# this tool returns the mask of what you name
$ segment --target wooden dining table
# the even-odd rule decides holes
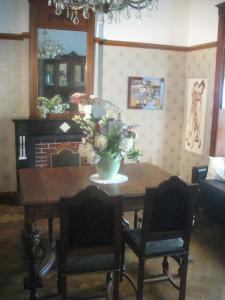
[[[30,299],[37,299],[37,288],[42,287],[42,282],[41,278],[48,270],[54,262],[54,255],[52,250],[50,254],[45,256],[42,263],[37,266],[35,259],[35,250],[42,240],[41,235],[35,227],[35,220],[59,217],[59,201],[60,197],[71,197],[87,186],[92,184],[97,185],[103,190],[110,195],[122,195],[124,200],[123,205],[125,211],[134,211],[143,208],[143,202],[146,187],[157,187],[163,180],[167,179],[172,175],[162,169],[150,163],[122,164],[119,173],[128,176],[128,181],[123,183],[111,184],[101,184],[90,181],[90,176],[96,172],[95,166],[68,167],[46,168],[34,168],[20,169],[20,179],[21,201],[24,208],[24,221],[25,225],[24,238],[24,242],[29,258],[29,266],[28,275],[24,279],[24,288],[30,290]]]

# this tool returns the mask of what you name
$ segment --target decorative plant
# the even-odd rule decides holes
[[[83,143],[80,145],[79,150],[80,155],[87,158],[88,162],[92,164],[97,164],[105,154],[110,155],[113,159],[118,158],[122,158],[126,156],[130,159],[137,161],[141,155],[140,151],[135,148],[134,141],[137,136],[134,130],[135,125],[128,125],[122,122],[119,117],[116,119],[111,119],[104,117],[101,120],[97,121],[93,119],[86,119],[81,116],[75,115],[73,120],[80,125],[80,127],[83,132],[84,136]]]
[[[39,112],[41,113],[42,117],[46,117],[46,114],[49,113],[62,113],[67,111],[69,107],[69,104],[67,103],[63,103],[62,99],[61,99],[60,95],[55,95],[55,96],[49,99],[45,97],[38,97],[37,100],[37,107]]]

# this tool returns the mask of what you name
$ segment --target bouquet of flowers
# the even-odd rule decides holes
[[[76,115],[73,119],[80,127],[83,132],[84,136],[82,143],[79,148],[79,152],[82,157],[87,157],[87,161],[92,164],[98,164],[105,155],[109,156],[113,159],[121,159],[126,156],[130,159],[137,161],[141,155],[140,151],[135,148],[134,141],[137,136],[134,130],[135,125],[128,125],[122,122],[120,118],[116,119],[111,119],[104,117],[100,120],[86,119],[81,116]]]

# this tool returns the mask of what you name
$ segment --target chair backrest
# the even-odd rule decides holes
[[[101,190],[96,186],[88,186],[85,190],[81,190],[78,194],[70,198],[60,198],[60,242],[61,254],[65,257],[69,255],[77,255],[81,256],[103,254],[111,253],[116,255],[119,260],[121,237],[122,201],[122,197],[118,196],[110,196]]]
[[[66,148],[61,150],[56,153],[52,153],[51,156],[51,167],[60,167],[75,166],[79,166],[81,165],[81,161],[80,156],[78,152],[74,152],[70,149],[69,149]]]
[[[174,238],[182,238],[184,242],[184,248],[188,249],[195,205],[195,201],[198,189],[198,185],[196,184],[188,185],[181,180],[175,175],[168,180],[163,182],[156,188],[147,188],[146,190],[143,215],[142,238],[141,244],[144,250],[144,245],[147,241],[164,240]]]

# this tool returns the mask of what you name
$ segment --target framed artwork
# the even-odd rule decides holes
[[[164,85],[164,79],[160,78],[144,77],[128,77],[128,108],[135,109],[142,109],[155,110],[162,109],[163,107]]]
[[[187,89],[187,115],[185,135],[185,150],[192,152],[196,154],[202,155],[203,152],[204,136],[206,112],[207,93],[208,83],[207,78],[193,78],[188,80]]]

